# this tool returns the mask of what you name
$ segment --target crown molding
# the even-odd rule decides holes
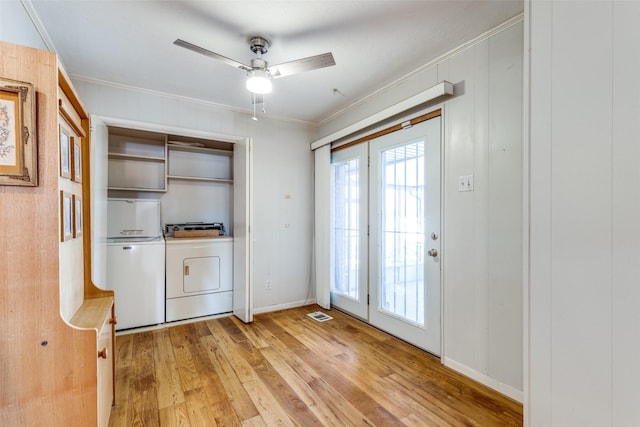
[[[75,81],[115,88],[121,90],[125,90],[157,96],[165,97],[179,100],[196,104],[204,105],[242,114],[247,114],[253,116],[253,111],[234,107],[206,100],[184,96],[176,94],[124,84],[75,74],[70,74],[70,78]],[[315,123],[267,114],[262,114],[258,116],[267,119],[293,123],[314,127]]]
[[[31,0],[20,0],[20,4],[21,3],[39,35],[42,41],[49,51],[57,53],[55,46],[47,31],[34,8]]]

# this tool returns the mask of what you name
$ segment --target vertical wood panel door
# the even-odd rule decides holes
[[[331,304],[433,354],[440,355],[441,345],[441,117],[436,117],[408,128],[391,133],[351,147],[334,151],[331,162],[331,193],[330,246]]]

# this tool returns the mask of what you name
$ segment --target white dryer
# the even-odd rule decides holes
[[[220,237],[178,238],[165,235],[166,247],[166,322],[224,313],[231,312],[233,308],[233,238],[228,236]]]

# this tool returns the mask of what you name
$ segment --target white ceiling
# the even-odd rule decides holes
[[[246,64],[255,56],[250,50],[247,40],[250,35],[262,35],[271,41],[271,48],[263,58],[271,65],[327,52],[333,53],[337,65],[274,80],[274,90],[266,99],[267,115],[318,123],[362,98],[523,11],[523,0],[431,0],[415,1],[327,0],[269,1],[219,0],[215,1],[99,0],[88,1],[30,0],[70,75],[113,82],[212,102],[251,112],[251,98],[244,86],[245,73],[226,64],[173,45],[175,39],[180,38]]]

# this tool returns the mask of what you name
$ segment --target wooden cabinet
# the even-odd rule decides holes
[[[72,319],[71,323],[76,326],[86,328],[94,328],[99,325],[98,339],[96,344],[97,364],[97,412],[98,426],[107,426],[112,406],[114,402],[114,380],[115,358],[113,352],[114,348],[114,329],[115,319],[113,298],[107,297],[88,299]]]
[[[0,357],[2,373],[0,384],[0,426],[106,426],[114,399],[114,305],[113,292],[99,289],[91,281],[90,209],[89,138],[88,116],[54,53],[0,42],[0,77],[33,83],[36,91],[36,138],[38,157],[38,187],[0,186],[0,272]],[[67,207],[64,197],[69,197],[73,204]],[[62,150],[61,138],[70,145]]]

